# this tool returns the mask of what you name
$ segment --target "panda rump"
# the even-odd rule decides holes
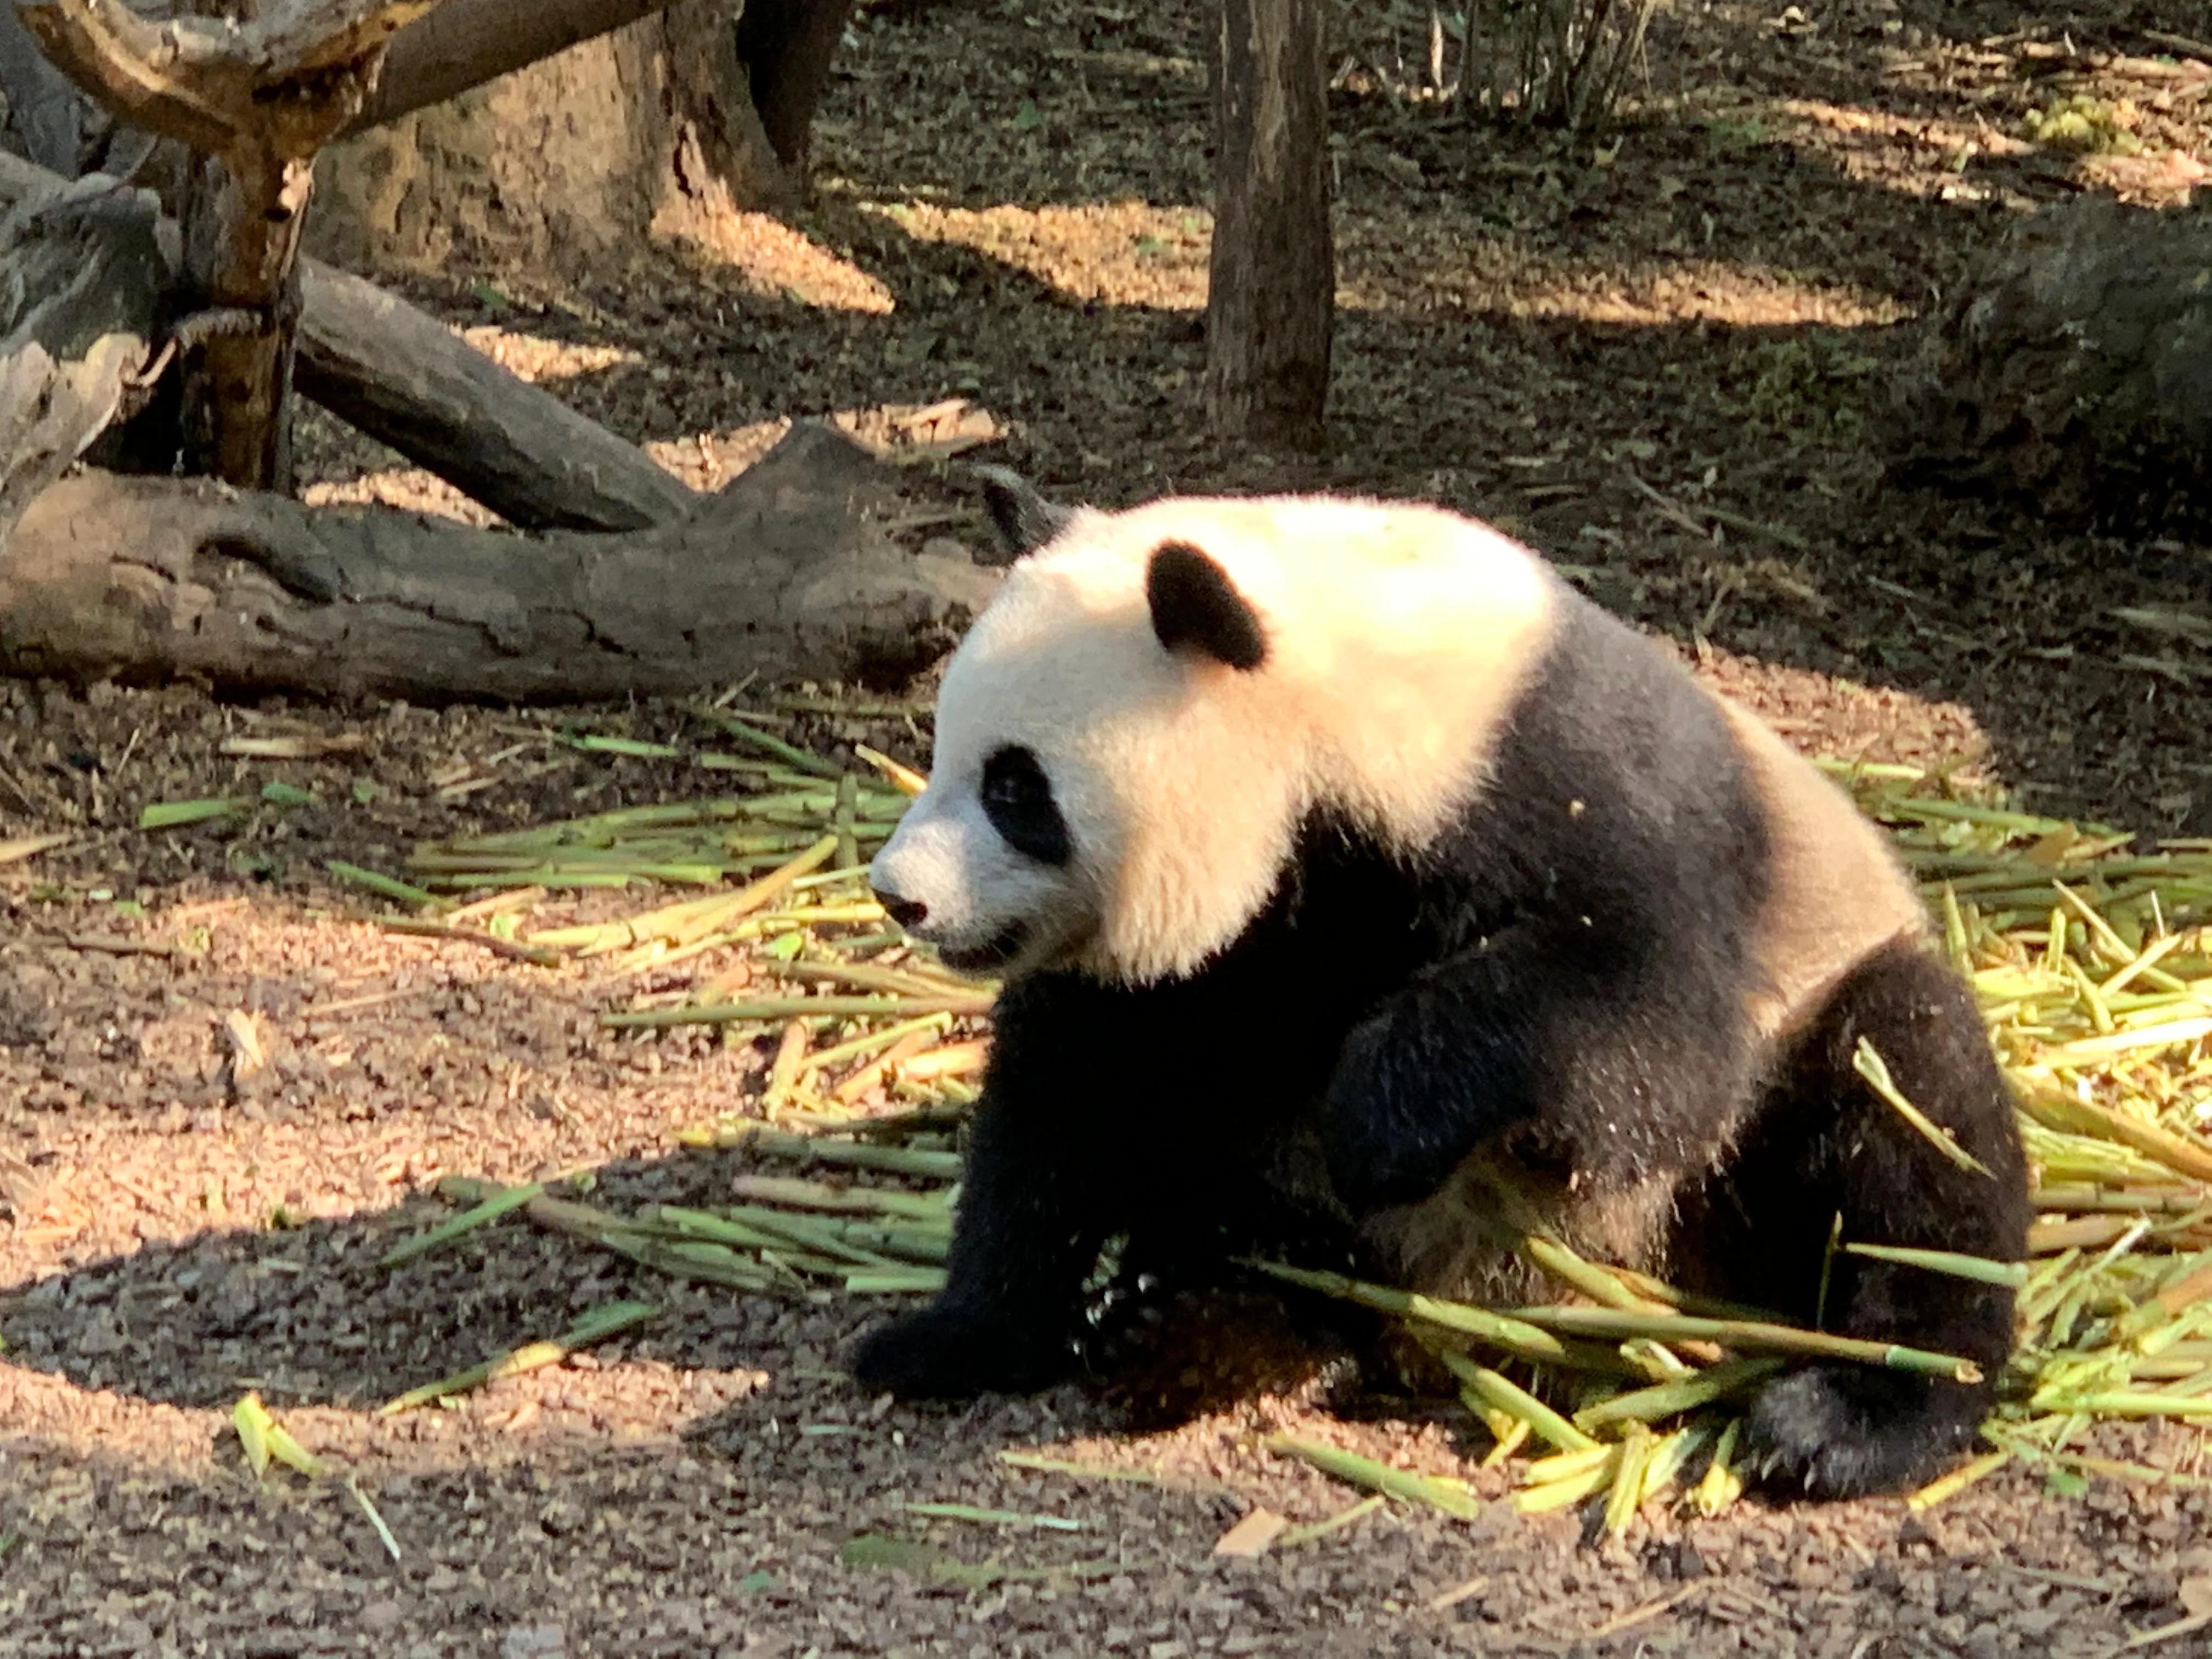
[[[953,963],[1006,974],[943,1294],[863,1342],[854,1371],[868,1388],[934,1397],[1036,1388],[1066,1374],[1079,1351],[1086,1283],[1109,1237],[1127,1237],[1130,1261],[1203,1261],[1257,1248],[1297,1248],[1431,1293],[1527,1299],[1546,1294],[1496,1243],[1494,1179],[1504,1173],[1570,1246],[1832,1331],[1962,1354],[1994,1379],[2013,1342],[2010,1291],[1830,1249],[1831,1237],[2020,1260],[2029,1208],[2014,1114],[1967,988],[1925,948],[1923,910],[1881,836],[1817,769],[1653,644],[1571,589],[1534,553],[1484,526],[1431,507],[1292,498],[1164,501],[1118,514],[994,504],[1000,524],[1037,532],[945,672],[931,779],[871,871],[887,906]],[[1824,1363],[1781,1374],[1754,1399],[1748,1429],[1756,1468],[1820,1496],[1895,1488],[1972,1443],[1992,1389]],[[1862,1041],[1878,1050],[1899,1088],[1988,1173],[1948,1162],[1865,1085],[1852,1062]]]

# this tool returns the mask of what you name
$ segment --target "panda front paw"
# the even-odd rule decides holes
[[[935,1306],[875,1329],[857,1345],[850,1367],[856,1380],[871,1394],[890,1393],[908,1399],[965,1400],[985,1393],[1032,1394],[1064,1378],[1073,1367],[1073,1345],[1018,1324]]]
[[[1784,1375],[1767,1385],[1754,1400],[1746,1425],[1746,1468],[1759,1485],[1819,1498],[1841,1498],[1891,1492],[1923,1483],[1936,1475],[1947,1460],[1971,1446],[1988,1403],[1988,1390],[1850,1364],[1813,1365]]]

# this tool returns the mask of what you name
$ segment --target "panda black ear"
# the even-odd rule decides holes
[[[1001,540],[1003,557],[977,556],[976,562],[987,565],[1009,564],[1053,539],[1073,515],[1070,509],[1046,501],[1029,482],[1010,470],[981,465],[973,470],[982,482],[987,508]]]
[[[1153,550],[1147,568],[1146,591],[1154,632],[1165,649],[1188,644],[1233,669],[1248,672],[1259,668],[1267,659],[1267,641],[1258,617],[1219,565],[1200,550],[1183,543],[1168,542]]]

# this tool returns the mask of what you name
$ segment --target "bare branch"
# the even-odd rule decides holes
[[[204,152],[220,152],[233,143],[240,131],[238,112],[244,85],[235,83],[213,89],[201,64],[175,72],[192,54],[179,33],[204,33],[212,26],[192,19],[156,23],[139,18],[118,0],[41,0],[18,8],[19,17],[52,62],[97,101],[129,124],[174,138]]]
[[[18,8],[20,18],[59,69],[119,118],[209,154],[227,155],[243,144],[264,144],[286,160],[309,157],[358,113],[368,94],[382,49],[398,30],[427,14],[433,0],[299,0],[253,23],[185,15],[157,22],[141,18],[120,0],[32,0]]]

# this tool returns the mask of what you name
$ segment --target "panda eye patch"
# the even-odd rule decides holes
[[[1073,855],[1072,840],[1048,781],[1034,752],[1025,746],[1010,745],[994,751],[984,763],[978,796],[985,813],[998,833],[1011,847],[1039,862],[1054,866],[1066,865]]]

